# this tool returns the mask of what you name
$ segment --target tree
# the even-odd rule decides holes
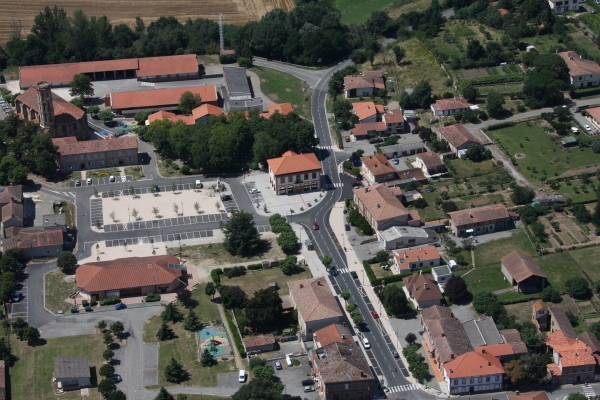
[[[112,333],[118,338],[120,338],[121,334],[125,331],[123,323],[119,321],[115,321],[110,327]]]
[[[526,376],[521,360],[513,360],[503,366],[505,370],[508,378],[513,385],[518,385],[523,382]]]
[[[492,293],[488,292],[480,292],[474,295],[472,304],[475,310],[480,314],[485,314],[494,318],[495,321],[499,322],[502,317],[503,319],[506,315],[506,311],[503,306],[499,301],[496,295]]]
[[[296,252],[297,250],[298,237],[292,229],[285,229],[277,238],[277,242],[281,248],[285,253],[289,253]]]
[[[99,372],[100,376],[108,378],[112,377],[114,375],[115,369],[112,365],[108,364],[104,364],[100,369]]]
[[[19,268],[19,262],[14,258],[10,256],[4,255],[0,260],[0,269],[3,273],[10,272],[16,272]]]
[[[468,295],[468,291],[467,286],[463,278],[459,276],[452,276],[448,281],[444,287],[444,293],[449,299],[452,303],[456,303],[462,300]]]
[[[101,331],[102,331],[107,327],[107,323],[103,320],[101,320],[97,323],[96,328],[97,328]]]
[[[188,311],[188,315],[185,318],[183,322],[183,328],[189,331],[195,332],[201,329],[202,325],[198,317],[192,308]]]
[[[205,287],[205,294],[211,296],[211,298],[215,296],[214,295],[216,292],[216,285],[212,282],[208,282]]]
[[[560,293],[555,289],[551,286],[548,286],[543,289],[541,293],[541,297],[542,301],[547,302],[559,303],[562,299]]]
[[[153,206],[152,211],[156,218],[157,216],[158,218],[158,214],[160,213],[160,211],[158,207],[154,207]]]
[[[356,327],[364,323],[364,319],[362,315],[359,311],[355,311],[351,313],[351,317]]]
[[[409,345],[413,345],[416,341],[417,340],[417,336],[413,333],[409,333],[405,336],[405,340]]]
[[[71,98],[70,103],[83,110],[84,110],[84,99],[80,97],[76,97],[72,99]]]
[[[236,393],[233,393],[232,400],[283,400],[282,391],[283,387],[275,382],[258,379],[254,379],[249,382],[241,386]]]
[[[400,65],[406,54],[406,51],[397,45],[395,45],[392,47],[392,51],[394,52],[396,64],[399,65]]]
[[[77,264],[77,260],[73,253],[69,251],[62,251],[59,255],[57,259],[57,266],[63,273],[67,273],[72,272]]]
[[[503,106],[505,102],[504,96],[497,91],[490,91],[487,98],[486,104],[489,115],[493,117],[493,118],[497,118],[503,115],[504,111]]]
[[[521,357],[521,360],[525,369],[526,376],[527,376],[529,381],[538,382],[546,378],[547,374],[547,364],[553,362],[551,354],[542,354],[528,353]]]
[[[333,261],[332,257],[328,255],[324,255],[321,259],[321,261],[327,270],[329,270]]]
[[[250,326],[256,330],[265,330],[271,327],[274,327],[276,323],[282,316],[282,301],[277,292],[270,288],[265,289],[260,289],[255,292],[252,298],[247,301],[245,307],[245,313],[250,322]]]
[[[106,124],[106,123],[111,121],[115,118],[114,117],[110,109],[106,109],[100,112],[99,111],[98,118],[101,120]]]
[[[348,300],[351,296],[351,293],[349,292],[342,292],[341,294],[340,292],[340,296],[343,300],[344,298],[344,300],[346,304]]]
[[[427,202],[424,198],[418,198],[417,200],[413,201],[412,205],[416,208],[422,209],[427,207],[428,203]]]
[[[120,390],[115,390],[117,391],[112,392],[109,397],[108,400],[127,400],[125,393]]]
[[[584,394],[578,393],[570,393],[568,397],[568,400],[588,400],[588,399]]]
[[[29,345],[35,344],[40,338],[40,333],[38,329],[37,329],[33,327],[29,326],[24,329],[23,334],[23,340],[27,341]]]
[[[462,93],[465,99],[469,102],[474,102],[480,94],[478,88],[471,83],[466,83],[462,88]]]
[[[155,400],[174,400],[173,396],[163,387],[161,387],[157,395],[154,399]]]
[[[134,117],[134,119],[139,125],[143,125],[148,118],[148,116],[152,113],[148,111],[141,111],[137,113],[136,113]]]
[[[69,84],[69,94],[73,97],[80,97],[93,96],[94,92],[93,85],[88,75],[82,74],[77,74],[73,76],[73,80]]]
[[[103,359],[106,361],[110,361],[114,356],[114,352],[113,351],[109,349],[105,349],[102,354]]]
[[[403,290],[397,286],[393,285],[387,285],[383,291],[382,296],[382,302],[385,308],[389,314],[396,315],[402,315],[412,311],[409,305],[408,300]]]
[[[271,364],[265,364],[267,365],[259,366],[255,367],[252,371],[257,379],[259,379],[265,381],[271,381],[273,378],[274,372],[275,372]]]
[[[113,336],[111,332],[104,332],[103,336],[103,340],[104,344],[108,347],[113,343]]]
[[[600,153],[600,142],[596,141],[597,142],[593,142],[592,147],[592,151],[597,154]]]
[[[229,220],[225,223],[220,223],[225,238],[224,243],[225,248],[231,255],[240,255],[245,256],[256,252],[262,243],[259,233],[254,223],[252,214],[242,211],[238,212],[234,212]]]
[[[200,362],[203,367],[212,366],[214,362],[214,358],[213,356],[208,349],[209,348],[205,348],[201,355],[201,357]]]
[[[184,114],[191,114],[192,110],[200,106],[203,103],[199,94],[195,94],[189,91],[185,91],[181,96],[179,102],[179,110]]]
[[[165,305],[164,306],[164,310],[160,313],[161,319],[165,322],[175,322],[173,323],[180,321],[182,316],[180,311],[178,309],[174,303],[169,303]]]
[[[479,144],[474,143],[468,146],[466,154],[466,158],[474,162],[480,162],[491,158],[492,156],[490,151]]]
[[[243,308],[247,300],[247,297],[244,291],[238,286],[230,286],[220,285],[219,290],[222,304],[227,308]]]
[[[513,190],[510,196],[513,203],[519,205],[528,204],[532,202],[535,197],[535,193],[534,190],[527,187],[516,185]]]
[[[97,115],[100,111],[100,110],[99,106],[95,105],[90,105],[92,106],[87,107],[87,111],[88,113],[94,115],[92,116],[97,116]]]
[[[288,256],[278,264],[282,272],[286,275],[291,275],[295,270],[297,266],[297,257],[295,256]]]
[[[97,389],[104,398],[109,398],[109,397],[116,389],[116,385],[111,379],[105,378],[99,382]]]
[[[565,281],[565,290],[572,298],[581,300],[590,298],[591,293],[588,281],[584,277],[580,276],[576,276],[569,279]]]
[[[341,122],[344,121],[348,121],[353,117],[352,110],[352,104],[347,100],[338,100],[333,103],[332,107],[332,111],[336,120]]]
[[[485,50],[478,40],[469,40],[468,44],[467,45],[466,54],[467,58],[468,58],[475,61],[479,60],[484,57],[485,57]]]
[[[588,209],[586,208],[584,204],[575,204],[572,208],[572,210],[573,214],[578,221],[584,223],[588,223],[592,221],[592,216]]]
[[[163,322],[159,330],[156,335],[157,339],[161,340],[159,341],[164,341],[174,339],[175,335],[172,329],[164,322]]]
[[[196,304],[192,297],[192,293],[189,289],[185,288],[177,294],[177,298],[182,304],[185,308],[189,308],[195,306]]]
[[[174,383],[180,383],[189,379],[189,373],[184,369],[182,364],[179,363],[172,357],[168,365],[164,369],[164,375],[167,381]]]

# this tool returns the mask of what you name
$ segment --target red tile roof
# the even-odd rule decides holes
[[[384,119],[386,123],[402,123],[404,122],[404,118],[401,110],[391,110],[384,114],[382,118]]]
[[[516,250],[501,258],[501,262],[516,282],[518,283],[522,282],[531,277],[536,276],[546,278],[545,274],[529,254],[518,250]]]
[[[382,71],[365,71],[362,76],[356,76],[352,75],[344,77],[344,89],[347,90],[365,88],[372,88],[385,89],[385,83],[382,75]]]
[[[481,144],[481,142],[474,137],[466,128],[463,124],[457,124],[439,128],[440,135],[450,144],[457,149],[467,143],[471,142]]]
[[[265,334],[267,335],[262,335],[247,337],[243,338],[243,343],[246,348],[251,347],[256,347],[260,346],[271,345],[275,343],[275,337],[271,334]]]
[[[498,12],[503,16],[510,14],[511,14],[510,11],[504,8],[500,8],[499,7]]]
[[[436,247],[432,246],[422,246],[408,249],[396,250],[393,252],[401,271],[410,269],[410,264],[416,262],[425,262],[438,260],[440,259],[440,255]]]
[[[194,54],[183,55],[141,58],[98,61],[75,63],[56,64],[20,67],[20,86],[26,86],[33,85],[41,81],[45,81],[51,83],[66,83],[71,81],[75,74],[111,71],[137,70],[137,77],[157,75],[192,73],[198,73],[198,65]]]
[[[216,88],[214,85],[201,86],[174,88],[166,88],[151,90],[147,90],[124,92],[110,93],[110,99],[111,107],[116,110],[146,108],[160,108],[169,106],[178,105],[182,94],[187,91],[200,95],[202,102],[216,102],[218,99]]]
[[[354,194],[372,216],[374,220],[379,221],[410,215],[409,211],[404,207],[398,198],[402,193],[401,189],[397,187],[388,187],[384,184],[379,184],[362,188],[354,190]]]
[[[366,136],[370,133],[385,132],[387,128],[386,122],[371,122],[373,123],[368,123],[356,124],[354,128],[351,129],[352,134],[358,137],[362,136]]]
[[[499,343],[499,344],[479,346],[475,348],[476,352],[484,354],[490,354],[496,357],[506,356],[515,354],[513,347],[508,343]]]
[[[305,322],[317,321],[331,318],[340,317],[343,315],[324,277],[320,277],[288,282],[290,294],[300,314]]]
[[[31,228],[25,228],[20,230],[18,237],[18,247],[22,249],[34,248],[50,246],[59,246],[63,244],[63,233],[61,228],[50,229],[46,228],[35,227]]]
[[[352,335],[348,328],[340,324],[332,324],[325,327],[314,332],[314,336],[316,337],[318,342],[321,347],[327,346],[329,344],[334,342],[347,343],[354,343]]]
[[[451,378],[461,378],[486,375],[504,374],[505,372],[500,361],[492,355],[477,353],[479,352],[469,352],[459,356],[453,360],[444,364],[444,368],[448,377]]]
[[[148,122],[151,123],[157,120],[161,120],[165,119],[170,121],[174,123],[181,122],[187,125],[194,125],[196,122],[192,115],[178,115],[174,113],[162,110],[151,114],[148,117]]]
[[[592,108],[586,109],[586,111],[591,117],[597,121],[600,121],[600,107],[596,107]]]
[[[435,110],[444,111],[460,109],[467,109],[470,107],[468,103],[465,99],[457,98],[451,99],[439,99],[433,104],[430,106]]]
[[[441,300],[444,298],[432,275],[430,274],[416,273],[408,277],[402,279],[407,289],[415,299],[418,302],[436,300]]]
[[[76,119],[80,119],[86,114],[83,110],[62,98],[55,93],[51,91],[53,109],[55,117],[60,115],[67,114]],[[17,97],[15,101],[23,103],[38,113],[40,112],[38,98],[38,89],[34,87],[31,87]]]
[[[501,204],[485,206],[447,213],[455,226],[461,226],[485,222],[501,219],[509,218],[509,216],[505,206]]]
[[[269,118],[277,112],[283,115],[286,115],[293,111],[293,107],[291,103],[283,103],[279,104],[269,104],[267,105],[268,111],[264,113],[262,113],[259,115],[265,118]]]
[[[182,271],[177,269],[168,268],[168,264],[179,265],[180,263],[176,256],[162,255],[160,256],[138,257],[123,258],[109,261],[87,263],[77,268],[76,273],[76,279],[77,287],[83,289],[89,293],[159,285],[169,285],[182,276]]]
[[[563,331],[557,330],[547,335],[544,340],[548,346],[549,346],[559,354],[560,358],[560,365],[563,367],[571,367],[589,365],[595,364],[595,360],[592,349],[587,344],[582,341],[568,337]]]
[[[579,54],[573,51],[559,52],[558,55],[564,60],[567,65],[569,69],[569,73],[571,76],[590,75],[600,75],[600,66],[594,61],[590,60],[582,59]]]
[[[13,186],[0,187],[0,205],[7,204],[13,200],[19,203],[23,203],[23,189],[22,185],[15,185]]]
[[[205,117],[209,115],[215,115],[217,116],[223,114],[223,113],[222,109],[216,106],[209,104],[204,104],[192,110],[192,115],[194,120],[196,120]]]
[[[551,400],[545,391],[541,391],[539,392],[530,392],[522,393],[524,392],[519,392],[519,394],[508,394],[507,396],[507,400]]]
[[[321,165],[314,153],[308,153],[298,154],[292,151],[287,151],[281,157],[267,160],[270,170],[272,170],[275,176],[321,170]]]
[[[20,227],[15,226],[11,226],[11,227],[4,229],[4,238],[8,239],[9,238],[18,238],[18,234],[22,228]]]
[[[358,116],[359,120],[361,121],[368,118],[378,114],[379,113],[383,113],[383,108],[381,105],[377,105],[373,102],[359,102],[355,103],[352,103],[354,113]]]
[[[354,343],[343,343],[335,342],[323,347],[320,351],[325,354],[325,357],[314,357],[314,363],[322,382],[326,384],[333,383],[369,381],[374,380],[368,363],[359,346]]]
[[[391,165],[386,157],[382,154],[377,154],[369,156],[363,157],[362,156],[361,161],[365,168],[369,170],[374,176],[385,174],[396,174],[396,169]]]
[[[114,138],[101,140],[77,141],[75,137],[65,137],[52,139],[53,144],[57,147],[57,152],[62,156],[93,153],[110,151],[129,150],[135,150],[135,154],[137,154],[138,144],[137,137]]]
[[[423,152],[425,153],[420,153],[416,155],[416,157],[422,160],[426,168],[434,168],[439,166],[444,165],[444,164],[439,154],[432,152]]]
[[[23,220],[23,205],[16,203],[12,202],[2,207],[2,222],[5,222],[11,218],[15,218],[19,220]]]

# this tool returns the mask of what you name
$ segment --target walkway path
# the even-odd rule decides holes
[[[217,304],[221,319],[227,331],[230,342],[231,348],[233,349],[235,356],[236,366],[239,370],[246,369],[246,367],[238,351],[237,347],[235,343],[233,332],[230,331],[225,312],[223,305],[221,303],[217,303]],[[183,393],[182,391],[177,393]],[[187,393],[192,393],[191,391]]]

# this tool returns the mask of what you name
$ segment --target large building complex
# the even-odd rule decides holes
[[[130,165],[134,165],[138,163],[138,142],[137,137],[131,137],[115,138],[102,140],[78,141],[73,137],[52,139],[52,143],[56,146],[59,157],[59,167],[61,171],[69,171]]]

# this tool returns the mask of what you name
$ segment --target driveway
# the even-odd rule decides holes
[[[301,366],[292,367],[288,367],[285,360],[281,361],[282,366],[282,370],[275,370],[275,377],[281,381],[285,386],[285,394],[292,396],[297,396],[304,398],[317,400],[319,397],[316,391],[304,393],[301,381],[307,379],[311,379],[312,375],[310,366],[308,364],[308,357],[296,357],[295,359],[301,362]],[[315,387],[314,383],[312,386]]]

